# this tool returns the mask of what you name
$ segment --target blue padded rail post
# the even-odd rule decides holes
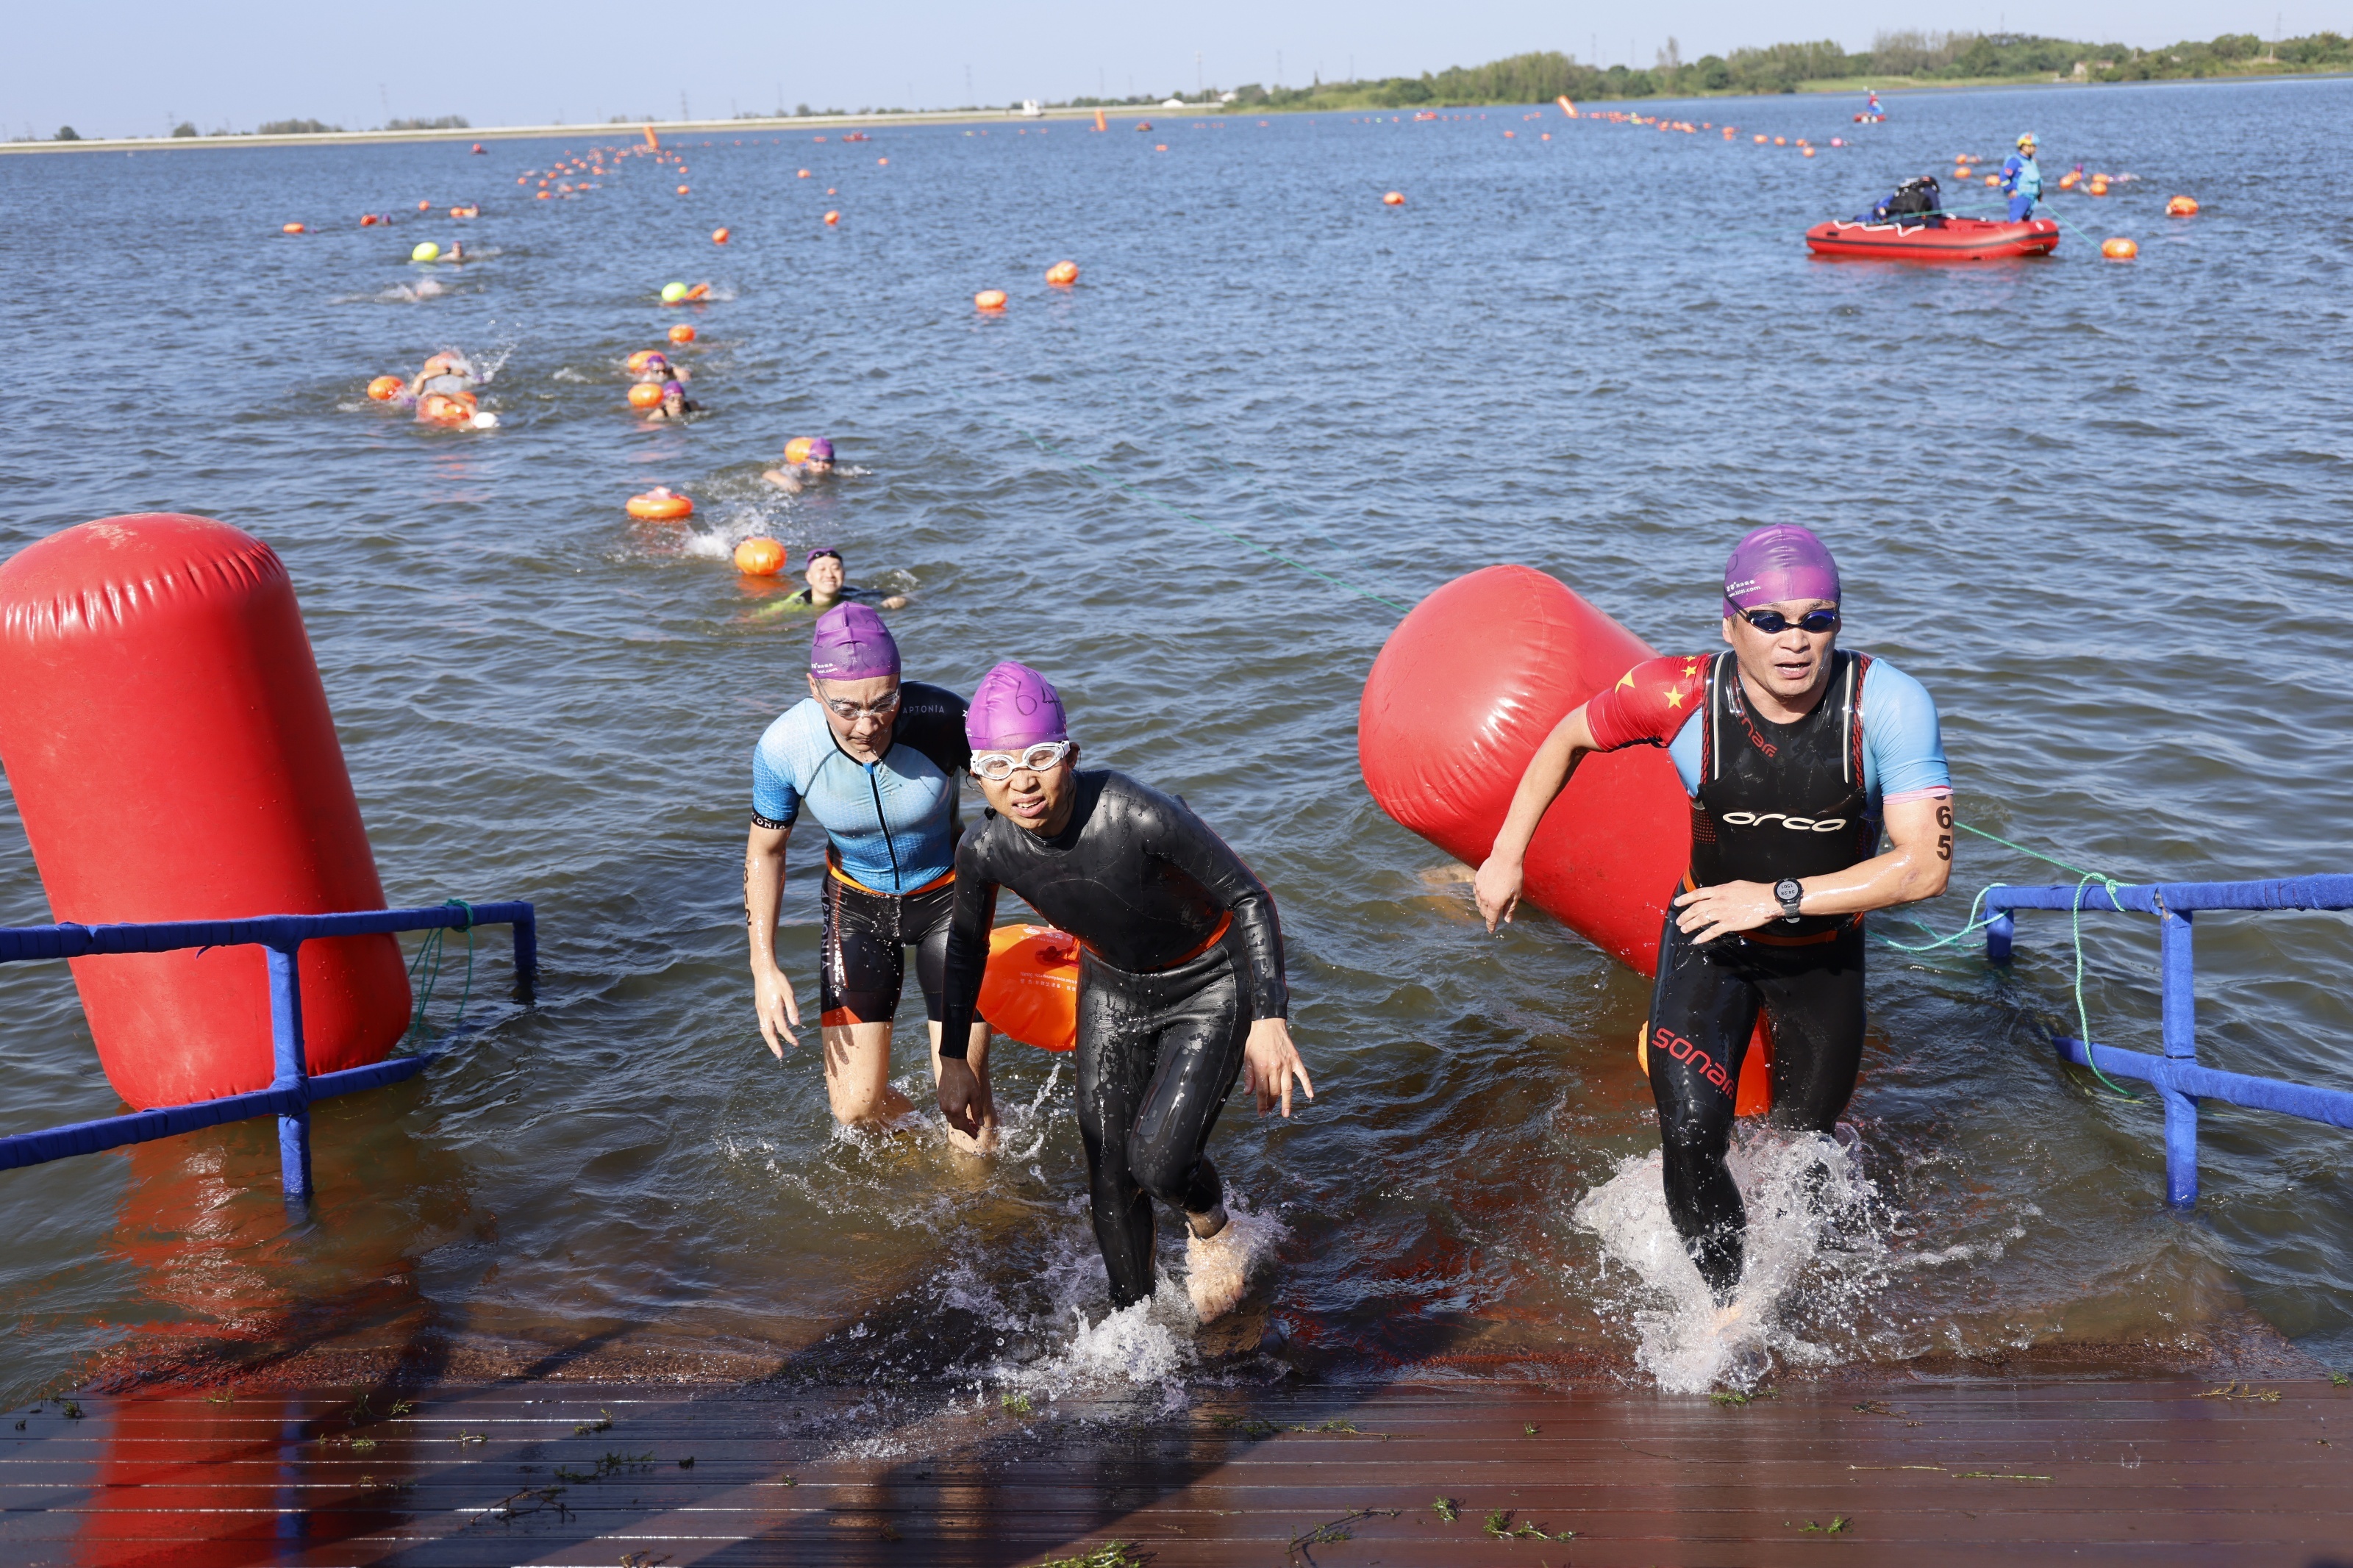
[[[293,1104],[277,1117],[284,1196],[289,1207],[306,1205],[311,1194],[311,1114],[308,1100],[299,1094],[308,1081],[301,1015],[298,941],[265,948],[269,979],[274,1070],[273,1089],[299,1091]]]
[[[2160,937],[2162,1043],[2167,1058],[2189,1064],[2196,1059],[2194,961],[2192,917],[2189,911],[2160,906]],[[2178,1209],[2194,1206],[2198,1196],[2198,1100],[2170,1085],[2160,1085],[2165,1117],[2168,1203]]]
[[[1987,889],[1986,951],[1989,963],[2007,964],[2011,961],[2015,931],[2015,918],[2001,895],[2007,890],[1994,886]]]
[[[522,904],[511,921],[515,974],[515,993],[517,999],[527,1005],[535,1001],[538,961],[535,914],[533,905]]]

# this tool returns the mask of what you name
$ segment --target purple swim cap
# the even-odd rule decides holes
[[[967,740],[975,751],[1017,752],[1038,744],[1069,740],[1067,720],[1058,691],[1036,670],[1009,659],[997,665],[983,678],[969,705],[965,723]]]
[[[834,447],[828,438],[818,437],[811,440],[807,451],[807,460],[831,462],[834,458]]]
[[[901,675],[901,658],[895,642],[880,616],[871,607],[853,602],[838,605],[821,615],[816,625],[811,646],[810,673],[821,679],[854,680]]]
[[[663,396],[666,398],[672,395],[683,395],[685,389],[682,382],[674,379],[664,382],[662,388]]]
[[[1732,552],[1725,567],[1724,590],[1728,615],[1759,605],[1795,600],[1840,600],[1839,573],[1831,552],[1810,531],[1798,524],[1778,523],[1757,528],[1743,538]]]

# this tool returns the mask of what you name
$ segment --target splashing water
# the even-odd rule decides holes
[[[1636,1362],[1667,1392],[1696,1393],[1719,1385],[1755,1388],[1776,1364],[1820,1365],[1846,1358],[1829,1340],[1850,1340],[1862,1305],[1888,1273],[1890,1215],[1879,1191],[1861,1172],[1850,1150],[1831,1137],[1755,1128],[1737,1135],[1727,1162],[1747,1209],[1745,1270],[1732,1310],[1720,1310],[1685,1250],[1665,1207],[1661,1152],[1627,1157],[1612,1176],[1579,1200],[1571,1217],[1600,1238],[1604,1258],[1632,1276],[1617,1290],[1603,1280],[1604,1311],[1630,1322],[1637,1336]]]

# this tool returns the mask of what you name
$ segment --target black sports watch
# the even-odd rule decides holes
[[[1785,921],[1795,922],[1801,918],[1800,910],[1803,889],[1800,882],[1794,879],[1785,879],[1774,884],[1773,892],[1782,910]]]

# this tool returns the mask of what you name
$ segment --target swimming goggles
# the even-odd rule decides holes
[[[862,718],[881,719],[894,711],[900,704],[901,693],[896,688],[871,704],[861,705],[845,699],[821,698],[827,708],[842,720],[854,723]]]
[[[1073,743],[1068,740],[1033,745],[1018,755],[1003,752],[976,753],[972,759],[971,769],[975,775],[989,782],[1005,782],[1015,771],[1045,772],[1060,765],[1068,755]]]
[[[1793,622],[1777,611],[1769,609],[1753,609],[1739,612],[1742,617],[1755,628],[1768,635],[1778,635],[1795,626],[1798,629],[1817,635],[1833,630],[1840,625],[1840,614],[1836,609],[1809,611]]]

